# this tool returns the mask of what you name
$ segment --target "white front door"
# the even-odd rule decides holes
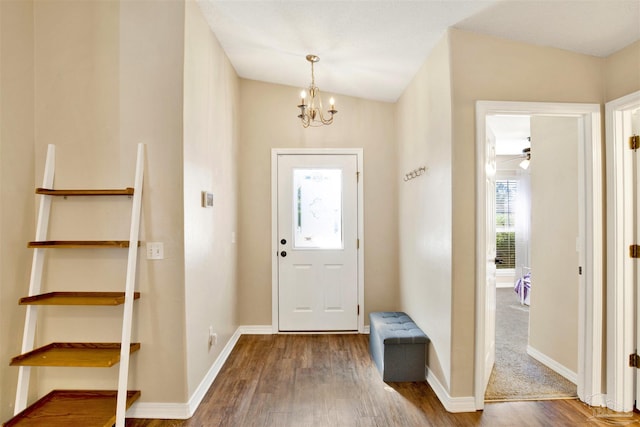
[[[358,188],[357,180],[358,162],[356,154],[279,154],[277,158],[277,230],[278,322],[280,331],[358,331]]]

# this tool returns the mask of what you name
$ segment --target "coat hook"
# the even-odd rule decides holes
[[[427,167],[423,166],[421,167],[413,170],[405,174],[404,178],[403,179],[405,182],[418,177],[422,175],[426,172],[426,168]]]

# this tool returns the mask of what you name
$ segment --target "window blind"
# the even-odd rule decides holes
[[[496,180],[496,257],[498,260],[497,269],[514,269],[516,256],[515,251],[515,221],[516,215],[515,211],[518,186],[518,180]]]

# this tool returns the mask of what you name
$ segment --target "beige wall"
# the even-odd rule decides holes
[[[397,103],[398,177],[394,180],[399,189],[400,279],[400,294],[402,310],[407,312],[431,339],[428,357],[428,366],[435,373],[442,384],[448,385],[450,381],[451,339],[451,223],[452,210],[451,201],[451,97],[448,37],[445,37],[436,47]],[[405,183],[401,178],[405,173],[422,166],[427,167],[426,174]]]
[[[57,147],[55,185],[59,188],[88,188],[122,186],[119,164],[119,151],[109,147],[118,139],[118,3],[63,2],[34,2],[35,114],[35,166],[36,184],[41,185],[48,143]],[[126,251],[69,251],[47,251],[42,291],[99,289],[105,286],[112,291],[115,284],[121,284],[124,270],[120,265],[126,265]],[[108,205],[107,199],[97,200],[56,198],[52,203],[48,239],[102,239],[111,234],[111,239],[126,238],[126,227],[120,225],[119,218],[128,217],[123,199]],[[116,311],[99,307],[96,315],[89,308],[43,307],[39,308],[37,346],[56,341],[119,341]],[[91,382],[105,388],[118,375],[105,369],[89,373],[58,368],[38,368],[39,379],[37,389],[39,396],[62,384],[72,387],[87,387]],[[28,282],[20,285],[26,296]],[[115,182],[107,184],[115,171]],[[28,241],[34,236],[23,236]]]
[[[141,239],[165,242],[165,261],[138,259],[140,300],[135,304],[134,339],[144,342],[142,350],[132,357],[131,386],[145,390],[142,400],[158,402],[182,402],[186,400],[183,230],[182,175],[182,123],[184,2],[165,2],[155,5],[145,2],[2,2],[2,12],[12,25],[2,24],[3,45],[2,56],[11,53],[12,62],[1,62],[2,77],[12,77],[11,84],[3,79],[2,104],[11,103],[13,118],[2,113],[2,161],[13,162],[1,171],[12,176],[11,194],[2,193],[3,206],[10,202],[21,221],[3,214],[3,222],[12,219],[9,233],[3,223],[3,241],[12,240],[11,256],[2,257],[13,266],[2,271],[2,304],[3,324],[14,324],[9,337],[3,336],[2,349],[15,355],[20,343],[25,308],[15,309],[17,297],[28,292],[28,274],[31,252],[17,250],[33,237],[33,182],[41,183],[46,144],[57,144],[56,187],[121,187],[132,184],[137,142],[147,143],[147,163]],[[49,252],[44,290],[115,290],[123,287],[127,253],[117,250],[100,250],[89,253],[73,250]],[[54,200],[49,238],[127,238],[130,207],[129,200]],[[76,308],[50,308],[41,310],[38,345],[54,340],[119,341],[121,308]],[[115,387],[118,369],[91,370],[41,369],[36,389],[40,395],[55,387]],[[16,368],[3,369],[2,418],[10,416],[16,387]],[[4,126],[7,118],[23,129]],[[21,90],[21,104],[12,90]],[[13,37],[5,39],[5,30]]]
[[[452,292],[452,375],[450,392],[452,396],[469,396],[473,395],[475,314],[475,152],[475,101],[483,100],[602,103],[603,59],[572,53],[558,49],[536,46],[454,29],[450,31],[453,102],[453,211],[452,239],[453,243]]]
[[[262,83],[241,79],[240,90],[241,117],[239,179],[239,213],[238,240],[240,256],[238,262],[239,291],[238,323],[242,325],[271,325],[271,190],[270,172],[271,148],[364,148],[364,181],[365,317],[367,325],[369,311],[397,309],[398,305],[397,280],[398,276],[397,257],[397,184],[400,179],[395,162],[396,157],[394,104],[370,101],[342,96],[335,96],[338,113],[332,126],[304,129],[296,117],[299,112],[296,107],[301,88]],[[318,75],[318,85],[322,88],[322,76]],[[327,100],[331,94],[322,94]]]
[[[144,189],[141,240],[164,242],[166,260],[147,261],[140,250],[138,287],[143,297],[135,304],[133,338],[144,343],[140,352],[131,357],[131,386],[145,390],[141,401],[182,401],[186,400],[184,332],[185,328],[182,181],[182,87],[184,30],[184,4],[180,2],[149,3],[145,2],[35,2],[35,22],[36,174],[40,181],[46,144],[52,143],[57,145],[56,187],[120,187],[132,184],[137,142],[146,143],[147,156]],[[117,290],[122,288],[126,265],[126,252],[113,250],[86,252],[73,250],[48,253],[46,288]],[[65,238],[127,238],[130,200],[59,200],[55,199],[50,237]],[[119,340],[121,308],[52,308],[43,311],[41,340]],[[115,387],[118,369],[92,370],[44,369],[38,388],[41,395],[62,382],[67,387]]]
[[[33,6],[31,2],[0,2],[0,201],[0,326],[0,413],[0,422],[8,419],[13,413],[18,369],[9,366],[9,359],[18,354],[20,349],[24,319],[24,309],[18,306],[18,299],[23,296],[29,280],[31,253],[26,247],[25,236],[34,236],[34,173],[33,140],[34,95],[33,80],[34,67],[33,48]]]
[[[163,242],[165,260],[148,261],[142,255],[138,264],[140,275],[139,286],[142,296],[137,304],[134,322],[138,339],[143,343],[140,353],[133,358],[132,370],[133,384],[144,390],[140,402],[183,402],[187,399],[185,331],[185,295],[183,173],[183,112],[184,34],[185,6],[183,1],[152,2],[140,1],[120,1],[119,66],[119,111],[121,158],[121,167],[129,167],[134,145],[140,142],[147,143],[147,156],[143,202],[143,230],[141,236],[142,241]]]
[[[237,163],[238,79],[231,65],[211,31],[196,2],[187,2],[185,30],[184,123],[184,206],[186,333],[188,396],[192,394],[237,328],[236,317],[236,245],[233,241],[233,234],[237,229]],[[214,193],[214,207],[205,209],[201,205],[201,190]],[[218,344],[209,350],[208,341],[210,325],[218,336]]]
[[[545,117],[533,116],[531,120],[531,144],[532,152],[530,172],[531,180],[531,250],[532,288],[529,321],[529,346],[575,373],[578,371],[578,283],[577,268],[579,264],[576,242],[578,235],[578,161],[579,126],[577,117]]]
[[[634,92],[640,90],[640,40],[605,58],[605,91],[604,102],[608,102]]]
[[[132,356],[130,387],[144,390],[140,402],[186,403],[236,329],[236,250],[231,233],[236,230],[237,198],[238,78],[194,2],[86,2],[78,1],[36,2],[0,2],[0,82],[1,88],[0,195],[6,208],[1,218],[3,264],[0,288],[2,323],[16,326],[2,329],[2,357],[6,360],[19,352],[25,309],[17,306],[17,298],[27,294],[31,252],[25,248],[34,231],[34,182],[41,183],[47,144],[57,145],[56,188],[116,188],[132,185],[137,143],[145,142],[147,155],[140,240],[164,242],[165,260],[149,261],[139,252],[138,287],[143,297],[135,303],[133,339],[142,342],[142,350]],[[126,251],[114,250],[81,251],[71,250],[48,252],[43,290],[122,290],[126,265]],[[131,200],[107,199],[54,199],[49,239],[127,239]],[[38,345],[54,340],[91,341],[119,341],[121,308],[48,307],[40,311]],[[116,388],[118,369],[81,369],[39,368],[32,399],[56,387]],[[16,386],[17,368],[1,367],[0,409],[3,421],[11,415]],[[213,210],[200,208],[200,190],[214,191],[216,204]],[[210,324],[218,335],[218,344],[211,349],[206,346]]]

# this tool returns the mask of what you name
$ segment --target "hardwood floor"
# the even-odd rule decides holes
[[[559,400],[493,403],[486,404],[484,411],[453,414],[446,411],[427,383],[384,383],[368,354],[368,335],[251,335],[241,337],[215,381],[205,396],[195,415],[190,420],[153,420],[129,419],[125,426],[132,427],[255,427],[303,427],[356,426],[360,427],[493,426],[575,426],[640,425],[640,416],[636,414],[630,419],[610,419],[617,424],[606,423],[601,408],[591,408],[576,400]]]

